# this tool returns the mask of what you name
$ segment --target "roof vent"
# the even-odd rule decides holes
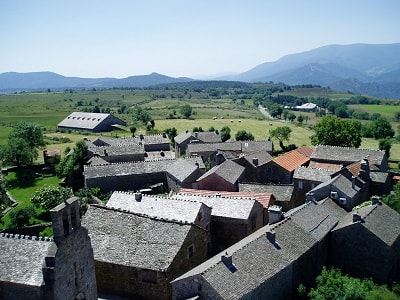
[[[331,199],[337,200],[338,198],[338,192],[334,191],[331,191],[330,196]]]
[[[270,241],[271,243],[275,243],[276,241],[276,233],[272,231],[267,231],[266,234],[266,236],[269,242]]]
[[[372,199],[372,205],[374,205],[381,204],[380,199],[380,197],[375,195],[376,196],[372,196],[371,201]]]
[[[273,224],[278,222],[282,220],[283,218],[283,214],[282,207],[275,205],[268,207],[268,220],[269,224]]]
[[[345,198],[339,198],[339,204],[342,205],[346,205],[347,203],[347,199]]]
[[[257,166],[258,164],[258,158],[253,158],[252,160],[254,165]]]
[[[361,215],[357,213],[353,213],[353,223],[362,221],[362,219]]]

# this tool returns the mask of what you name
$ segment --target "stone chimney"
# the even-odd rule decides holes
[[[353,223],[357,222],[362,221],[362,218],[360,214],[356,212],[354,213],[353,214]]]
[[[370,174],[369,161],[365,158],[361,160],[361,164],[360,169],[359,176],[362,180],[366,181],[370,179]]]
[[[275,243],[276,241],[276,233],[273,231],[267,231],[266,234],[266,236],[269,242],[270,241],[271,243]]]
[[[268,216],[269,224],[273,224],[278,222],[282,220],[283,218],[283,214],[282,207],[275,205],[268,207]]]
[[[139,135],[141,141],[142,140],[144,139],[144,135],[142,134]]]
[[[135,195],[135,199],[138,203],[139,202],[142,200],[142,193],[140,192],[136,192]]]
[[[255,166],[259,165],[258,164],[258,158],[253,158],[252,161]]]
[[[352,178],[352,188],[355,189],[355,183],[356,177],[354,176],[352,176],[351,180]]]
[[[372,203],[372,205],[376,205],[381,204],[380,199],[380,197],[375,195],[371,197]]]
[[[167,136],[166,132],[163,132],[162,135],[163,138],[167,138]]]

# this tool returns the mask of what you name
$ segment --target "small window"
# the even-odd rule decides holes
[[[142,282],[155,283],[157,283],[157,272],[153,270],[142,270]]]
[[[189,258],[193,257],[194,252],[193,245],[192,245],[188,247],[188,256]]]
[[[300,179],[298,182],[298,187],[299,189],[303,189],[303,183]]]

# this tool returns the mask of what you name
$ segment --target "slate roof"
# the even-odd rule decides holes
[[[245,191],[251,191],[261,193],[270,193],[274,195],[277,202],[278,201],[284,202],[288,202],[291,200],[294,188],[295,187],[291,184],[281,185],[267,184],[269,185],[263,184],[245,184],[239,183],[239,190],[240,192]]]
[[[259,151],[248,153],[242,156],[245,160],[246,160],[252,165],[256,167],[256,166],[260,166],[265,164],[270,161],[274,159],[273,158],[267,151],[263,150],[259,150]],[[258,159],[257,160],[257,165],[254,164],[254,158]]]
[[[343,147],[320,145],[315,147],[313,152],[311,156],[311,160],[326,160],[332,162],[340,162],[351,163],[362,159],[369,156],[373,163],[380,166],[385,156],[385,151],[381,150],[360,149],[356,148]]]
[[[343,228],[343,227],[352,226],[356,224],[360,224],[372,233],[378,238],[383,241],[387,245],[392,245],[400,235],[400,214],[398,213],[382,202],[377,203],[379,204],[370,205],[363,207],[349,213],[342,219],[334,230],[339,230]],[[353,213],[357,212],[362,218],[363,222],[353,222]]]
[[[274,246],[266,237],[266,233],[271,227],[265,226],[227,249],[174,280],[172,284],[177,281],[196,275],[202,276],[207,283],[220,295],[222,299],[240,299],[253,290],[264,283],[287,267],[300,257],[316,243],[316,240],[291,220],[289,219],[271,226],[276,233],[276,244]],[[232,262],[238,271],[232,273],[221,260],[221,255],[226,254],[232,257]],[[280,249],[274,247],[277,243]]]
[[[219,195],[224,197],[247,198],[255,199],[256,200],[265,207],[268,207],[272,205],[275,198],[273,194],[269,193],[261,193],[249,191],[236,192],[218,191],[219,192],[208,190],[202,190],[192,189],[180,188],[179,193],[185,194],[189,194],[205,196],[214,196]]]
[[[313,161],[311,160],[308,165],[310,168],[319,169],[324,169],[328,170],[337,171],[341,170],[343,167],[343,165],[341,164],[325,163]]]
[[[331,179],[331,176],[335,171],[323,169],[318,169],[307,167],[301,166],[297,168],[296,167],[293,178],[296,179],[306,180],[313,181],[322,182],[327,181]]]
[[[82,221],[82,225],[88,229],[94,253],[95,260],[121,265],[154,270],[165,270],[169,267],[182,245],[189,231],[193,225],[192,224],[167,221],[138,215],[95,205],[90,205]]]
[[[88,148],[89,151],[100,156],[116,156],[130,154],[143,154],[145,153],[144,146],[142,145],[137,144],[133,143],[134,144],[124,144],[105,146],[92,146]]]
[[[211,196],[206,196],[191,194],[187,194],[180,193],[172,195],[172,198],[185,200],[188,201],[199,201],[212,208],[211,215],[215,216],[246,220],[248,219],[253,208],[256,200],[248,198],[236,198],[220,196],[215,195]]]
[[[362,189],[357,185],[356,183],[353,188],[352,180],[340,174],[332,179],[330,183],[339,190],[341,191],[348,196],[352,198]]]
[[[290,151],[283,154],[279,156],[274,159],[274,162],[278,165],[290,172],[293,172],[296,168],[296,167],[304,165],[309,161],[309,157],[304,155],[302,151],[298,151],[297,149]]]
[[[320,240],[328,234],[336,225],[347,213],[347,212],[338,205],[331,199],[328,198],[316,203],[312,202],[308,202],[299,207],[287,212],[284,217],[289,217],[297,224],[307,232],[309,233],[318,240]]]
[[[91,130],[98,126],[98,125],[110,116],[112,116],[110,114],[102,113],[75,112],[73,112],[62,121],[58,124],[58,127],[64,127],[79,128]],[[121,122],[123,122],[122,119]]]
[[[182,133],[181,133],[174,138],[174,141],[179,144],[180,144],[190,139],[193,139],[198,140],[203,143],[216,143],[221,142],[221,135],[215,131],[211,132],[197,132],[191,133],[190,131],[186,131]]]
[[[234,151],[242,153],[251,153],[256,151],[263,150],[270,152],[274,151],[273,150],[273,145],[271,141],[237,141],[233,142],[229,142],[209,143],[194,143],[188,144],[188,149],[190,153],[212,152],[215,151]]]
[[[207,172],[197,179],[197,181],[200,181],[209,176],[212,174],[215,174],[228,182],[232,184],[235,184],[245,170],[245,167],[241,166],[236,163],[229,160],[227,160],[223,162],[223,163],[212,168]]]
[[[178,159],[172,164],[168,167],[166,171],[171,175],[181,182],[182,182],[195,172],[201,167],[204,169],[204,164],[200,165],[200,164],[196,165],[196,164],[190,161],[183,159]]]
[[[389,180],[388,179],[390,176],[388,172],[370,172],[370,177],[372,182],[381,183],[385,183]]]
[[[187,131],[183,132],[174,137],[174,139],[175,143],[180,144],[191,138],[192,136],[191,132]]]
[[[33,237],[3,233],[0,233],[0,282],[9,282],[33,286],[41,286],[43,279],[42,267],[46,256],[49,250],[52,246],[53,242],[49,240],[45,240]]]
[[[170,198],[160,197],[141,195],[141,199],[139,201],[135,200],[135,193],[121,192],[116,191],[112,194],[106,205],[107,207],[129,211],[138,214],[161,218],[169,220],[184,222],[194,223],[202,205],[202,203],[197,201],[187,201]]]
[[[178,159],[166,160],[146,161],[123,163],[115,163],[106,165],[84,166],[84,172],[85,178],[96,178],[114,176],[120,176],[138,174],[148,174],[153,173],[166,172],[170,166],[174,165],[177,160],[184,160],[182,158]],[[198,163],[200,168],[204,168],[204,164],[200,158],[186,158],[185,161],[190,163],[194,165]]]
[[[145,153],[145,161],[152,160],[170,159],[174,159],[175,157],[175,152],[171,151],[150,151]]]

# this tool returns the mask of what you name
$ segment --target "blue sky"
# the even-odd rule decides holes
[[[0,73],[11,71],[20,72],[51,71],[66,76],[91,77],[112,77],[121,78],[133,75],[143,75],[155,72],[174,77],[208,75],[232,72],[244,72],[262,63],[276,60],[285,55],[309,50],[326,45],[364,43],[376,44],[400,42],[400,0],[334,0],[330,1],[316,0],[228,0],[201,0],[197,1],[183,0],[111,0],[0,0]]]

